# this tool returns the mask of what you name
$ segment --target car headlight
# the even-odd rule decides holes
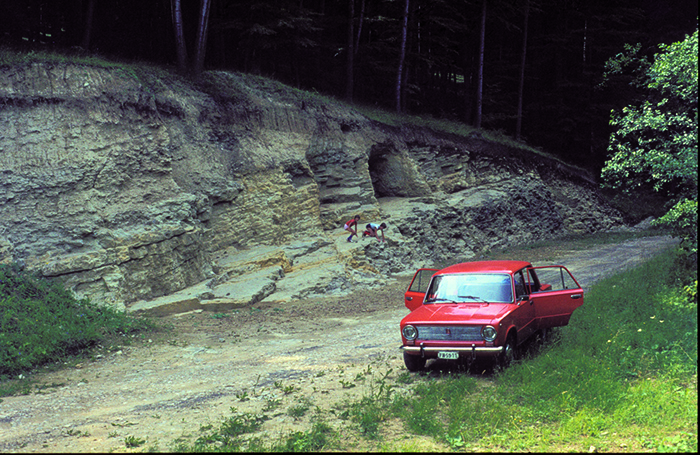
[[[408,340],[414,340],[416,339],[418,335],[418,331],[417,330],[414,326],[410,325],[407,325],[403,327],[402,331],[402,335]]]
[[[495,328],[493,326],[487,325],[482,328],[482,335],[485,341],[487,341],[491,342],[495,340],[497,336],[497,332]]]

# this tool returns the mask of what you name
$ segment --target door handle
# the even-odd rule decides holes
[[[406,297],[406,301],[412,301],[412,297]]]
[[[580,294],[575,294],[571,295],[571,298],[574,299],[578,299],[582,298],[582,295]]]

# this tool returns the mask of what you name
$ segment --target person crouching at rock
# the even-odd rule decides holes
[[[385,222],[378,225],[374,223],[370,223],[366,225],[366,230],[363,234],[363,238],[366,235],[377,238],[377,240],[381,242],[385,242],[384,230],[387,226]],[[381,231],[381,240],[378,236],[379,231]]]
[[[360,218],[360,215],[355,215],[354,218],[345,223],[344,228],[345,231],[350,232],[350,236],[347,238],[347,242],[352,242],[352,237],[354,236],[358,236],[357,231],[358,226],[358,222]],[[354,230],[353,228],[354,225]]]

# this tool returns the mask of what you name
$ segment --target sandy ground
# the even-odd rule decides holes
[[[406,374],[400,351],[399,320],[409,312],[403,305],[403,294],[411,278],[401,278],[378,290],[354,292],[351,296],[263,305],[219,314],[203,312],[164,317],[160,320],[171,329],[81,364],[70,365],[60,371],[39,373],[33,378],[46,387],[36,394],[0,398],[0,452],[125,452],[154,450],[169,451],[180,437],[191,442],[200,435],[200,427],[209,424],[216,426],[235,409],[239,413],[265,413],[269,418],[259,430],[272,437],[310,428],[310,421],[317,407],[339,416],[328,423],[339,428],[350,423],[340,417],[343,404],[370,392],[380,378],[390,381],[399,392],[405,386],[399,379]],[[526,251],[518,259],[531,260],[536,266],[554,262],[567,266],[585,289],[602,277],[632,266],[674,243],[669,237],[649,237],[612,245],[595,246],[583,251],[550,250]],[[139,447],[127,448],[128,436],[145,441]],[[290,408],[310,407],[303,417],[293,416]]]

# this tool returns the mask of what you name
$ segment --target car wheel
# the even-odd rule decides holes
[[[503,368],[507,367],[515,360],[516,356],[516,339],[514,334],[510,333],[507,337],[504,347],[499,359],[499,365]]]
[[[414,355],[408,354],[405,351],[403,354],[404,362],[406,367],[409,371],[414,372],[421,371],[425,366],[427,360],[423,357],[418,355]]]

